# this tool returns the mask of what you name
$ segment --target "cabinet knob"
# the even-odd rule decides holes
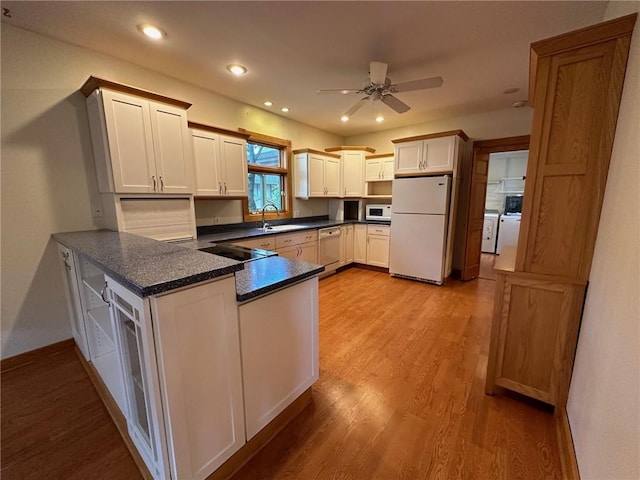
[[[159,177],[160,183],[160,190],[163,191],[164,191],[164,181],[162,176]]]
[[[152,176],[153,188],[154,191],[158,190],[157,189],[157,184],[155,176]]]
[[[108,283],[105,281],[104,285],[100,293],[100,295],[104,303],[105,302],[110,308],[111,306],[111,305],[108,299],[107,297],[106,299],[106,290],[108,287]]]

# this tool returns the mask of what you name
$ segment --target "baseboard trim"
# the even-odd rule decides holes
[[[19,368],[41,361],[45,358],[65,352],[74,348],[75,344],[73,338],[71,338],[49,345],[4,359],[0,360],[0,373],[4,373]]]
[[[104,405],[109,415],[112,419],[123,440],[142,476],[146,480],[153,480],[152,476],[129,435],[126,419],[120,410],[115,400],[91,363],[86,361],[84,357],[76,346],[75,352]]]
[[[580,476],[574,446],[571,430],[566,409],[564,408],[556,408],[556,414],[555,412],[557,438],[559,449],[561,465],[563,473],[563,478],[567,480],[580,480]]]

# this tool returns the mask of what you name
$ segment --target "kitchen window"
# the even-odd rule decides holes
[[[248,198],[243,203],[245,221],[259,221],[262,217],[262,208],[269,203],[275,204],[280,212],[279,217],[272,208],[265,209],[265,218],[291,218],[291,178],[289,168],[289,160],[291,156],[291,141],[242,130],[250,135],[247,145],[248,181]]]

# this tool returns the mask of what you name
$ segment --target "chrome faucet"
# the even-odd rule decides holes
[[[270,206],[274,208],[276,212],[277,216],[279,216],[280,212],[278,208],[274,203],[270,202],[266,202],[263,207],[262,210],[262,229],[265,230],[269,227],[269,224],[265,222],[265,209]]]

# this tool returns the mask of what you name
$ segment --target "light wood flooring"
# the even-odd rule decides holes
[[[355,267],[320,281],[320,379],[313,387],[314,402],[235,475],[233,479],[456,479],[513,479],[562,478],[553,415],[541,406],[508,395],[486,396],[483,391],[487,357],[494,281],[479,279],[466,283],[451,281],[442,288],[390,277],[386,274]],[[48,362],[2,374],[2,480],[34,478],[139,478],[132,460],[71,350]]]

